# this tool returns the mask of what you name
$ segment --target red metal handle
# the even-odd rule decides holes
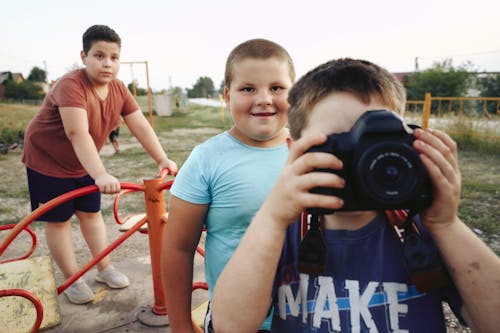
[[[120,218],[118,213],[119,199],[120,199],[122,195],[124,195],[128,193],[132,193],[137,192],[136,190],[128,189],[123,189],[117,194],[116,194],[113,205],[113,213],[115,220],[117,224],[122,224],[125,222],[121,219]]]
[[[34,333],[38,332],[38,330],[42,324],[43,318],[44,313],[42,304],[39,298],[38,299],[35,295],[28,291],[23,289],[7,289],[3,290],[0,290],[0,297],[15,296],[26,298],[28,300],[35,306],[36,314],[36,318],[35,322],[32,327],[30,332]]]
[[[170,169],[168,168],[164,168],[159,171],[161,172],[159,172],[157,177],[161,178],[165,178],[167,175],[171,175],[172,173]]]
[[[36,248],[37,242],[37,238],[35,232],[28,226],[25,227],[25,228],[20,231],[20,232],[24,230],[25,231],[31,236],[32,241],[32,245],[30,249],[23,255],[19,257],[10,259],[2,260],[0,260],[0,264],[18,260],[20,260],[28,258],[33,253]],[[17,225],[15,224],[10,224],[6,225],[0,226],[0,231],[11,229],[12,229]]]
[[[65,202],[75,198],[99,191],[98,185],[90,185],[66,193],[47,202],[36,209],[30,214],[18,223],[16,225],[0,245],[0,257],[10,244],[24,228],[42,215],[53,208]],[[132,183],[120,183],[122,189],[130,189],[138,191],[144,191],[144,186]]]

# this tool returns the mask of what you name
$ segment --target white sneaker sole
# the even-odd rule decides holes
[[[95,280],[98,282],[107,284],[110,288],[117,289],[121,289],[126,287],[129,286],[130,282],[125,283],[127,284],[116,285],[118,284],[113,284],[98,276],[96,276]]]
[[[91,297],[87,299],[79,300],[73,299],[68,293],[64,292],[64,293],[67,297],[70,302],[71,303],[76,305],[80,305],[89,303],[93,301],[94,299],[94,295]]]

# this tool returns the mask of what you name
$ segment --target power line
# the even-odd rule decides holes
[[[419,56],[418,59],[426,59],[445,58],[463,57],[465,56],[480,55],[491,54],[500,53],[500,49],[496,50],[495,50],[476,52],[466,53],[450,55],[436,56],[424,56],[426,57]]]
[[[427,60],[428,61],[434,59],[451,59],[460,57],[477,56],[500,53],[500,49],[496,49],[498,50],[493,50],[476,52],[464,53],[451,55],[435,56],[424,56],[426,57],[419,56],[415,57],[415,71],[418,71],[420,66],[419,61],[423,60]]]

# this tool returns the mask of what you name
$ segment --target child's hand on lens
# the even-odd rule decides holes
[[[444,227],[456,221],[459,202],[461,194],[461,177],[458,165],[457,154],[457,144],[445,133],[438,130],[425,130],[419,129],[415,131],[414,148],[418,151],[425,167],[434,186],[434,199],[432,205],[422,213],[423,222],[429,230]]]
[[[274,219],[290,224],[298,217],[303,210],[310,207],[318,207],[334,209],[340,208],[343,203],[338,197],[310,193],[311,189],[319,186],[341,188],[344,186],[344,180],[335,174],[327,172],[310,172],[316,169],[342,169],[342,163],[337,157],[332,154],[326,153],[305,153],[310,147],[324,143],[326,140],[326,135],[310,134],[304,136],[298,140],[289,144],[289,155],[284,167],[269,197],[270,198],[268,208],[273,210]]]

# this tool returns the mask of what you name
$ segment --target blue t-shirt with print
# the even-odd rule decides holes
[[[400,242],[383,216],[379,215],[365,227],[354,231],[342,230],[324,230],[324,239],[328,249],[326,273],[321,275],[299,273],[297,269],[300,222],[292,225],[288,228],[282,256],[277,272],[277,279],[274,291],[274,314],[271,332],[442,332],[446,332],[442,305],[442,301],[447,301],[455,313],[459,315],[462,302],[457,290],[453,285],[441,290],[420,293],[411,282],[405,266]]]

